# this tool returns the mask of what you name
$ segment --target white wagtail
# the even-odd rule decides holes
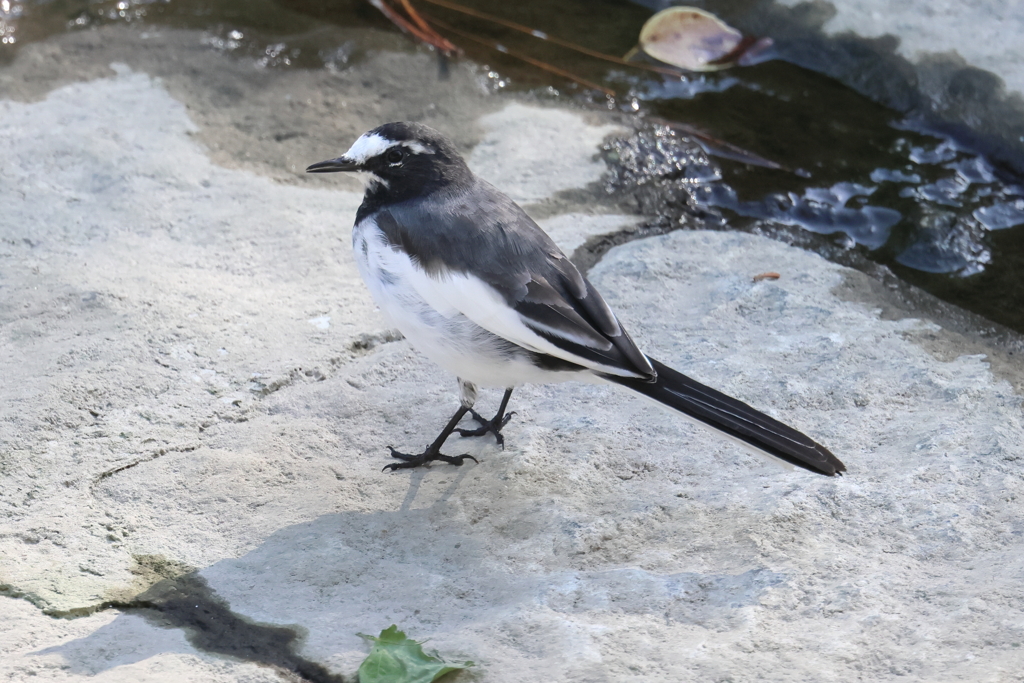
[[[357,266],[378,306],[416,349],[458,377],[461,405],[435,440],[420,454],[405,454],[388,447],[396,461],[384,469],[412,468],[436,460],[460,466],[470,455],[447,456],[440,450],[454,430],[467,437],[492,433],[503,446],[501,431],[512,414],[505,411],[515,385],[597,378],[632,389],[767,454],[812,471],[830,476],[845,470],[843,463],[814,440],[737,400],[701,384],[640,352],[602,297],[539,226],[517,204],[487,182],[475,177],[451,142],[436,131],[419,123],[388,123],[362,135],[343,156],[308,166],[307,172],[363,171],[370,179],[352,231]],[[497,414],[489,421],[473,410],[478,385],[506,388]],[[456,429],[467,412],[481,425],[478,430]]]

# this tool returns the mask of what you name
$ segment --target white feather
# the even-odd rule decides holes
[[[354,229],[354,247],[362,275],[378,304],[416,348],[459,376],[470,379],[469,373],[446,357],[445,346],[457,347],[459,363],[468,362],[473,353],[462,346],[471,338],[479,342],[483,332],[488,332],[530,351],[550,355],[596,371],[630,377],[639,375],[579,357],[560,348],[530,329],[494,288],[472,275],[447,273],[432,277],[405,253],[388,245],[385,236],[371,219],[366,219]],[[488,362],[497,363],[494,353],[484,353]],[[506,386],[539,380],[522,378]],[[531,364],[530,376],[535,378],[540,370]],[[489,386],[495,385],[492,381],[470,380]],[[539,381],[552,381],[549,376]]]
[[[346,159],[360,164],[383,153],[392,147],[400,145],[404,147],[414,154],[421,154],[434,153],[434,148],[417,141],[410,141],[396,142],[375,133],[366,133],[359,137],[351,147],[343,156]]]
[[[404,147],[405,147],[415,154],[432,154],[436,151],[430,146],[414,140],[402,142]]]
[[[589,373],[577,371],[554,372],[537,367],[526,354],[510,354],[508,346],[498,334],[489,331],[459,310],[445,294],[451,283],[440,286],[404,253],[391,247],[373,219],[366,219],[353,229],[353,247],[358,269],[380,309],[405,336],[415,348],[440,366],[464,380],[483,386],[510,387],[525,383],[543,383],[585,378]],[[501,300],[496,308],[512,310]]]
[[[492,287],[473,275],[449,273],[435,278],[417,268],[410,281],[426,301],[445,306],[447,310],[455,309],[484,329],[529,350],[549,355],[578,364],[593,370],[628,377],[640,377],[639,374],[580,357],[559,347],[542,337],[524,323],[520,315],[507,304],[503,296]]]
[[[343,156],[344,158],[357,163],[363,163],[370,159],[379,155],[397,143],[377,134],[373,133],[366,133],[359,137],[347,152]]]

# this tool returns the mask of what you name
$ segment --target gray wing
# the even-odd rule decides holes
[[[646,357],[636,346],[599,293],[544,232],[517,204],[484,181],[478,181],[472,191],[456,195],[432,196],[425,201],[399,203],[380,210],[374,219],[392,244],[399,245],[433,276],[448,271],[475,276],[499,292],[528,328],[563,351],[606,372],[653,381],[657,374]]]

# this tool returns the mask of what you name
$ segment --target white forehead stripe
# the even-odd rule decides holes
[[[374,157],[379,155],[389,148],[395,145],[396,143],[375,133],[367,133],[359,137],[348,151],[343,156],[347,159],[358,163],[362,163]]]
[[[347,159],[358,163],[362,163],[381,154],[391,147],[402,146],[414,154],[432,154],[436,151],[430,146],[414,140],[399,142],[394,141],[375,133],[362,134],[343,156]]]

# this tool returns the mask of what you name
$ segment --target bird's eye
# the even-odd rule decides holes
[[[387,162],[392,165],[396,165],[401,163],[405,157],[405,153],[401,149],[393,148],[387,152],[386,157],[385,156]]]

